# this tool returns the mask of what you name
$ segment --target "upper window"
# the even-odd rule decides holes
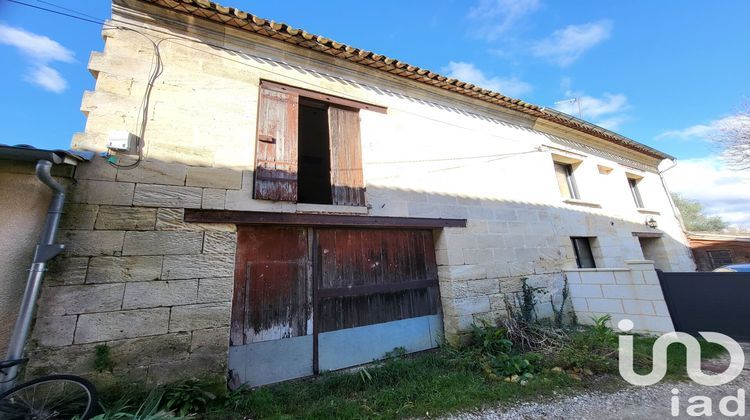
[[[596,268],[596,266],[591,247],[590,238],[586,237],[571,237],[576,259],[576,261],[578,268]]]
[[[258,112],[258,124],[254,181],[254,198],[259,199],[308,203],[365,206],[365,189],[362,171],[362,160],[360,138],[359,109],[364,109],[385,112],[384,108],[264,81],[261,85]]]
[[[629,187],[630,187],[631,194],[635,203],[637,208],[643,208],[644,206],[643,202],[638,186],[639,180],[634,178],[628,178]]]
[[[565,163],[554,162],[555,173],[560,191],[562,196],[567,199],[580,199],[573,174],[573,165]]]

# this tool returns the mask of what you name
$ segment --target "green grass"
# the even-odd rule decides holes
[[[667,349],[667,372],[666,379],[677,380],[687,379],[686,364],[686,350],[685,346],[679,343],[673,343]],[[652,347],[657,338],[653,337],[640,337],[636,336],[634,340],[634,358],[636,362],[635,370],[637,373],[644,374],[651,371],[652,361]],[[705,340],[699,339],[702,359],[714,359],[726,353],[726,349],[719,344],[706,342]]]
[[[458,366],[444,349],[411,357],[391,360],[380,366],[366,369],[370,376],[356,372],[326,374],[317,379],[293,381],[248,392],[238,401],[238,405],[209,413],[208,418],[225,418],[229,417],[326,419],[331,418],[398,418],[416,416],[432,416],[462,409],[474,408],[527,397],[551,396],[556,391],[582,387],[582,383],[572,379],[563,373],[543,373],[535,376],[524,386],[518,383],[489,380],[480,372]]]
[[[602,391],[619,389],[627,384],[617,375],[617,339],[613,332],[602,324],[597,326],[578,329],[572,332],[563,351],[550,353],[541,360],[537,357],[525,356],[534,362],[533,376],[523,383],[507,382],[498,371],[488,371],[485,364],[487,354],[504,353],[517,355],[490,326],[479,335],[484,341],[464,349],[445,348],[410,356],[394,350],[391,358],[380,364],[355,371],[328,373],[318,377],[287,382],[257,389],[225,393],[216,391],[216,382],[204,381],[170,385],[160,393],[191,407],[208,405],[207,412],[199,413],[210,419],[269,418],[273,419],[384,418],[431,417],[461,411],[478,409],[529,400],[537,401],[565,393],[575,393],[591,388]],[[635,336],[634,341],[634,355],[637,373],[648,373],[651,368],[651,350],[656,338]],[[686,380],[684,345],[674,344],[668,348],[668,380]],[[701,341],[703,359],[720,356],[724,351],[721,346]],[[115,391],[102,396],[106,406],[122,397],[123,393]],[[204,395],[204,390],[217,394],[217,398],[196,403],[194,395]],[[138,407],[141,399],[131,394],[127,399],[130,406]],[[566,368],[568,372],[555,372],[554,367]],[[168,400],[165,408],[172,409]],[[146,386],[139,391],[148,392]],[[506,346],[499,349],[494,344]]]
[[[564,373],[555,373],[547,370],[534,376],[526,385],[488,379],[484,373],[460,363],[449,350],[441,349],[411,357],[392,359],[379,366],[367,368],[367,374],[357,372],[329,373],[317,378],[293,381],[240,393],[233,398],[236,405],[214,410],[208,413],[208,418],[261,418],[284,419],[298,418],[311,419],[344,418],[395,418],[433,416],[523,400],[537,400],[550,397],[556,394],[580,391],[589,387],[618,389],[626,384],[616,374],[603,377],[584,377],[580,382]],[[685,379],[685,348],[679,344],[668,347],[668,379],[676,380]],[[650,371],[651,351],[655,338],[635,336],[634,345],[635,360],[639,362],[638,372],[645,373]],[[720,346],[701,341],[704,359],[717,357],[724,351]],[[615,353],[613,366],[617,366]]]

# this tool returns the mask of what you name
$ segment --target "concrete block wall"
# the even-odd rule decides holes
[[[614,328],[621,319],[630,319],[634,324],[633,331],[651,334],[659,334],[675,330],[666,304],[653,262],[646,260],[627,260],[625,268],[565,270],[565,274],[568,280],[571,299],[578,321],[583,324],[593,324],[593,319],[605,315],[612,315],[611,324]]]
[[[133,22],[138,30],[155,39],[166,38],[163,29],[195,39],[170,39],[160,43],[164,70],[153,87],[140,164],[136,169],[115,168],[99,158],[78,168],[60,239],[70,247],[48,278],[34,335],[35,369],[91,373],[94,346],[109,344],[120,372],[164,382],[173,374],[210,372],[223,375],[228,343],[235,226],[186,224],[181,217],[187,208],[413,217],[466,218],[469,226],[434,232],[446,339],[455,343],[477,319],[495,319],[505,315],[505,301],[515,302],[524,280],[538,291],[538,316],[549,316],[559,304],[565,271],[576,267],[570,236],[593,236],[598,266],[622,267],[625,260],[644,258],[633,232],[645,230],[645,216],[633,206],[624,173],[637,170],[643,178],[639,185],[645,202],[656,211],[671,269],[693,269],[689,251],[657,174],[657,160],[581,134],[555,131],[531,119],[489,108],[488,104],[410,82],[264,38],[135,2],[143,11],[115,5],[113,12],[120,26]],[[360,111],[367,207],[326,206],[253,200],[252,193],[257,101],[261,79],[388,107],[387,114]],[[96,90],[85,94],[81,108],[87,116],[86,131],[73,136],[72,147],[104,152],[109,130],[135,130],[154,48],[140,33],[118,29],[104,29],[105,52],[92,54],[88,67],[96,78]],[[579,189],[588,201],[572,204],[561,199],[553,171],[553,154],[568,153],[583,161],[575,171]],[[132,163],[136,154],[121,156],[123,165]],[[596,169],[601,165],[612,168],[605,176]],[[232,50],[210,47],[207,42]],[[278,63],[261,57],[277,57]]]

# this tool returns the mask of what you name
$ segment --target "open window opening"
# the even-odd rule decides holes
[[[566,199],[580,199],[578,191],[573,174],[573,165],[569,163],[554,162],[555,173],[562,197]]]
[[[644,208],[643,201],[639,189],[638,185],[641,180],[632,177],[628,177],[628,182],[632,197],[637,208]]]
[[[332,204],[331,185],[330,149],[328,119],[328,105],[322,102],[300,97],[299,102],[298,135],[299,146],[298,151],[298,203]]]
[[[576,259],[576,261],[578,268],[597,268],[592,250],[591,242],[589,237],[571,237]]]
[[[258,126],[253,195],[254,199],[317,204],[329,204],[345,206],[366,206],[365,187],[363,174],[360,132],[360,108],[378,112],[385,112],[385,108],[269,82],[261,82],[258,116]]]

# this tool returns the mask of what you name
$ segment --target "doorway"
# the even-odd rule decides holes
[[[240,383],[257,386],[367,363],[380,358],[399,346],[411,352],[437,347],[442,328],[437,272],[432,231],[428,229],[389,229],[241,226],[238,230],[238,242],[230,337],[229,367],[232,377]]]

